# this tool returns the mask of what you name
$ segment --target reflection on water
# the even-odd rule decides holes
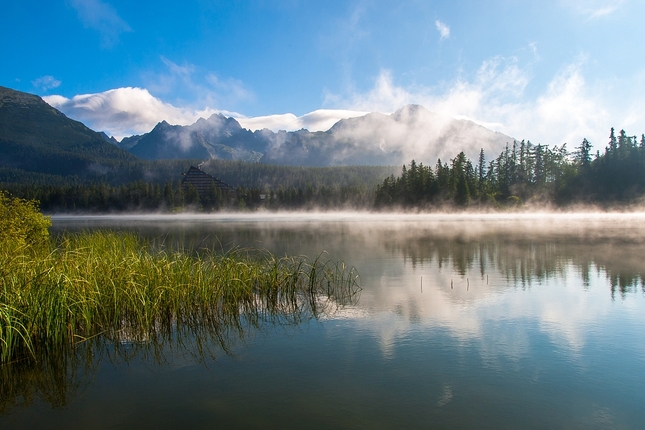
[[[63,315],[71,314],[63,328],[69,335],[61,339],[48,334],[36,337],[36,330],[26,332],[37,340],[22,349],[15,348],[2,356],[10,357],[0,365],[0,412],[5,412],[15,405],[30,405],[35,397],[40,397],[55,407],[65,406],[86,377],[106,359],[114,364],[141,358],[159,364],[165,363],[168,353],[190,355],[200,362],[217,357],[219,351],[229,354],[233,346],[255,332],[272,331],[279,327],[298,326],[310,320],[330,317],[337,309],[357,303],[360,290],[357,273],[342,262],[333,262],[321,256],[313,260],[302,258],[276,258],[258,249],[257,263],[250,253],[229,259],[208,255],[210,265],[191,265],[185,279],[169,285],[177,279],[159,281],[153,288],[167,289],[158,294],[140,294],[128,303],[128,297],[112,300],[113,296],[128,294],[137,284],[129,281],[119,290],[110,284],[107,291],[103,290],[111,280],[96,281],[96,289],[88,289],[67,301],[87,300],[100,305],[89,310],[107,314],[113,302],[116,309],[134,302],[143,307],[148,300],[158,307],[148,305],[147,312],[137,313],[129,307],[102,319],[95,318],[86,332],[74,327],[74,317],[82,313],[61,305]],[[49,312],[45,300],[24,300],[34,283],[13,287],[18,298],[43,307],[33,309],[35,315]],[[62,294],[70,295],[72,285],[60,288]],[[175,288],[177,295],[165,294],[168,288]],[[35,320],[25,324],[29,329],[39,323]],[[11,345],[10,339],[6,344],[0,338],[0,346]],[[79,254],[88,248],[76,247]],[[173,270],[167,264],[160,270]],[[231,288],[222,287],[225,283],[232,284]],[[81,278],[75,282],[89,282]],[[175,259],[170,264],[180,264]],[[43,274],[37,272],[36,279]],[[61,281],[57,274],[54,279]]]
[[[87,386],[96,375],[102,365],[122,366],[134,361],[143,361],[161,367],[178,354],[189,356],[196,362],[203,363],[207,360],[214,360],[219,356],[230,352],[237,346],[256,333],[279,325],[285,326],[302,324],[314,316],[303,312],[268,315],[264,318],[224,318],[214,321],[192,325],[174,326],[172,330],[159,330],[154,336],[123,332],[117,333],[116,341],[110,337],[97,336],[74,345],[65,345],[40,351],[36,358],[27,357],[0,367],[0,413],[6,413],[16,406],[26,407],[41,399],[55,408],[63,408]]]
[[[0,413],[6,413],[16,406],[22,406],[32,404],[35,400],[42,399],[53,407],[58,409],[68,404],[68,399],[75,397],[84,384],[88,382],[95,367],[91,354],[84,348],[79,348],[78,351],[70,349],[65,353],[43,356],[37,364],[30,360],[21,361],[0,366]]]
[[[645,249],[645,244],[635,243],[631,240],[621,240],[564,235],[559,237],[528,239],[522,236],[512,237],[501,237],[497,235],[489,235],[470,240],[450,239],[430,235],[407,238],[404,244],[397,240],[390,244],[392,252],[400,252],[412,266],[436,263],[438,267],[451,267],[457,274],[463,277],[475,270],[482,278],[488,273],[495,272],[507,279],[515,285],[529,287],[534,283],[564,276],[566,271],[575,267],[585,286],[589,286],[590,279],[601,270],[605,273],[610,284],[610,291],[613,298],[618,291],[622,297],[628,292],[643,291],[643,264],[639,253]]]
[[[46,378],[26,365],[2,369],[3,393],[13,390],[11,396],[64,407],[62,411],[33,414],[33,408],[0,416],[0,424],[48,423],[62,428],[87,411],[105,415],[105,426],[131,426],[141,422],[138,413],[159,416],[148,424],[166,428],[188,423],[195,427],[208,427],[216,422],[224,427],[511,428],[639,428],[645,419],[641,405],[645,399],[645,289],[644,284],[645,214],[627,214],[395,216],[353,214],[278,216],[224,215],[178,219],[167,217],[54,219],[54,229],[113,228],[135,230],[159,246],[225,249],[261,246],[276,254],[317,256],[325,250],[332,260],[341,259],[358,270],[363,290],[358,302],[315,320],[236,326],[219,336],[200,334],[155,339],[145,344],[128,343],[77,350],[66,362],[46,364],[59,376]],[[108,415],[114,405],[130,410],[130,415]],[[110,380],[119,380],[125,388],[114,394]],[[151,372],[148,363],[159,364]]]
[[[362,260],[378,259],[388,255],[402,255],[405,265],[436,264],[439,268],[448,267],[462,277],[476,269],[481,277],[494,272],[522,286],[560,276],[573,264],[585,283],[599,270],[604,271],[610,283],[611,296],[643,289],[643,266],[641,256],[645,246],[645,214],[595,214],[483,215],[391,216],[367,214],[345,215],[280,215],[261,216],[239,215],[181,217],[158,216],[120,217],[55,217],[54,231],[99,228],[115,228],[136,231],[159,245],[192,249],[213,248],[226,251],[234,247],[249,248],[262,247],[278,255],[289,254],[315,256],[324,251],[330,252],[332,258],[340,257],[350,262],[353,255]],[[391,271],[392,267],[379,264],[368,269]]]
[[[29,406],[36,400],[42,400],[56,408],[65,407],[95,376],[101,366],[105,364],[116,366],[126,365],[133,361],[143,361],[161,367],[179,356],[188,357],[197,364],[215,360],[221,355],[229,354],[260,333],[307,324],[310,320],[329,318],[340,308],[356,303],[360,291],[355,284],[327,285],[327,292],[323,296],[313,287],[309,296],[289,296],[283,293],[270,308],[264,299],[258,298],[253,304],[239,303],[240,313],[220,312],[214,307],[213,312],[205,311],[200,320],[158,325],[153,333],[141,332],[123,329],[112,335],[98,335],[73,345],[50,345],[38,351],[36,357],[24,357],[11,363],[0,366],[0,414],[6,413],[16,406]]]

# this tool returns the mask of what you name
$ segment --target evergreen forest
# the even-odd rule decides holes
[[[337,210],[342,209],[365,210],[438,210],[452,208],[500,209],[545,204],[562,207],[578,204],[590,204],[608,207],[614,205],[623,206],[638,203],[645,193],[645,135],[631,137],[623,130],[616,134],[612,127],[605,151],[592,152],[591,143],[584,139],[580,145],[569,151],[566,144],[551,147],[526,141],[512,143],[490,161],[482,149],[476,162],[471,160],[462,152],[447,162],[439,160],[432,166],[412,161],[403,167],[379,166],[298,167],[225,160],[156,160],[124,160],[109,168],[98,166],[95,177],[60,176],[41,173],[27,173],[5,168],[0,170],[0,188],[19,198],[39,200],[42,210],[48,213],[74,212],[101,213],[139,211],[168,213],[186,211],[209,212],[224,210]],[[200,165],[202,170],[232,186],[234,192],[223,192],[213,184],[209,192],[200,194],[191,186],[182,186],[182,174],[192,165]]]
[[[77,176],[65,177],[35,173],[27,173],[0,169],[0,188],[8,191],[15,197],[38,200],[43,211],[50,213],[88,212],[99,213],[138,211],[153,212],[240,210],[255,210],[260,208],[293,210],[310,209],[361,209],[373,207],[376,186],[386,177],[398,171],[398,166],[358,166],[306,167],[286,166],[226,160],[159,160],[153,161],[139,160],[135,162],[122,162],[119,167],[104,174],[102,180]],[[182,186],[182,172],[186,172],[191,165],[200,165],[203,171],[230,185],[235,190],[232,197],[213,186],[207,193],[200,196],[192,186]]]
[[[565,144],[551,147],[526,141],[514,142],[512,146],[508,145],[497,157],[488,162],[482,149],[475,164],[462,152],[448,162],[437,161],[436,166],[426,166],[413,160],[409,165],[403,166],[400,176],[391,175],[378,185],[375,194],[375,208],[426,208],[451,206],[464,208],[469,206],[494,207],[520,206],[527,203],[552,204],[560,207],[576,204],[618,205],[633,204],[645,194],[645,135],[629,137],[623,129],[617,137],[612,127],[608,144],[603,152],[592,154],[590,142],[584,139],[580,145],[570,152]]]

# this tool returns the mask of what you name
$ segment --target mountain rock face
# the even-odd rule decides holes
[[[487,129],[469,120],[459,120],[432,112],[418,105],[408,105],[390,115],[371,113],[361,117],[340,120],[326,132],[311,132],[305,129],[292,132],[280,131],[276,133],[267,129],[252,132],[241,127],[235,119],[213,114],[208,120],[201,119],[191,126],[172,126],[164,121],[158,124],[150,133],[123,139],[119,146],[140,157],[150,159],[173,158],[214,158],[233,159],[287,165],[316,166],[351,165],[402,165],[413,159],[426,163],[434,163],[439,157],[444,163],[462,151],[472,160],[476,160],[482,147],[487,154],[497,154],[509,143],[513,143],[513,138]]]
[[[112,136],[108,136],[105,132],[101,131],[102,132],[98,132],[98,133],[105,141],[113,144],[118,146],[119,144],[119,142]]]
[[[263,148],[262,142],[257,142],[253,133],[241,127],[235,119],[225,117],[221,115],[213,115],[207,120],[200,118],[195,124],[188,126],[169,125],[166,121],[160,122],[150,133],[123,139],[121,147],[142,158],[149,159],[186,158],[207,159],[231,159],[247,161],[259,161],[263,154],[254,148]]]
[[[100,134],[90,129],[81,123],[70,119],[35,95],[0,87],[0,168],[59,175],[75,175],[94,174],[100,170],[108,169],[117,162],[137,160],[135,156],[108,141]]]

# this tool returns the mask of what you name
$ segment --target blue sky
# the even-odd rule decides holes
[[[248,128],[325,129],[339,118],[371,111],[390,113],[407,103],[417,103],[438,112],[475,121],[512,136],[552,145],[568,142],[570,149],[587,136],[598,149],[604,148],[610,127],[623,128],[631,135],[645,133],[645,39],[642,24],[645,17],[645,2],[639,0],[451,1],[237,1],[157,1],[153,3],[112,0],[21,1],[3,3],[0,19],[0,85],[40,95],[71,117],[118,137],[149,131],[158,121],[185,124],[218,111],[235,116]]]

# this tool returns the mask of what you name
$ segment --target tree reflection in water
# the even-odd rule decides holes
[[[604,272],[608,279],[612,299],[619,293],[622,297],[629,292],[645,291],[645,276],[641,256],[645,251],[645,238],[640,236],[589,235],[563,232],[559,235],[509,234],[490,233],[470,236],[444,234],[434,232],[413,236],[400,236],[385,245],[393,252],[401,252],[407,262],[413,266],[435,262],[438,267],[450,267],[458,274],[465,277],[467,272],[478,270],[482,279],[487,273],[496,272],[514,285],[525,287],[551,279],[564,276],[569,267],[575,267],[585,286],[589,286],[590,279],[594,273]]]

